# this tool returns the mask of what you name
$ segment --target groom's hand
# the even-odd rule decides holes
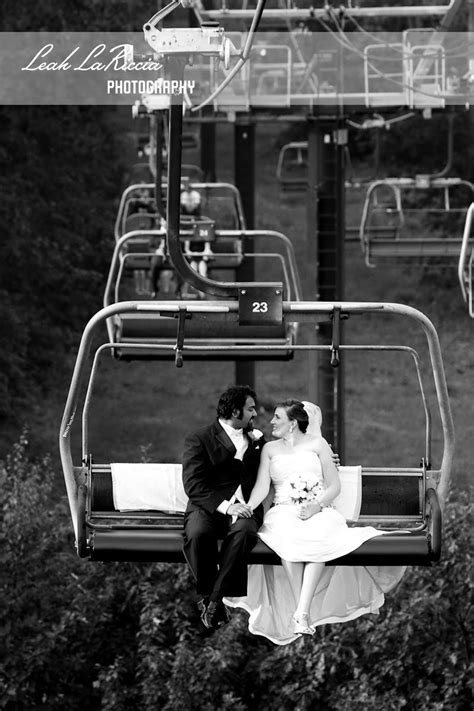
[[[251,507],[246,504],[242,503],[234,503],[229,506],[226,513],[231,516],[236,516],[239,518],[250,518],[253,514]]]
[[[332,445],[330,445],[331,449],[331,453],[334,465],[337,467],[338,467],[341,465],[340,458],[338,453],[333,451],[332,449]]]

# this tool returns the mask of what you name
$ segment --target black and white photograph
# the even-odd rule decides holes
[[[474,454],[474,0],[73,0],[3,1],[0,8],[0,413],[1,599],[0,710],[9,711],[464,711],[473,708],[472,477]]]

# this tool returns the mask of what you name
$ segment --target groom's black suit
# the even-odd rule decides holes
[[[196,580],[197,593],[217,599],[223,596],[244,596],[247,592],[247,567],[248,555],[257,541],[257,531],[263,520],[263,511],[260,506],[251,518],[239,518],[232,524],[230,516],[220,513],[216,508],[225,500],[229,501],[240,484],[244,499],[248,499],[256,479],[264,438],[252,442],[248,437],[248,445],[242,460],[235,459],[236,447],[217,419],[213,424],[190,435],[185,439],[183,461],[183,485],[189,500],[185,514],[184,541],[184,553]],[[219,537],[223,539],[219,553],[217,541]]]

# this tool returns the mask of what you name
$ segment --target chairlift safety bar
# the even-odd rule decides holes
[[[339,346],[340,351],[355,352],[367,351],[390,352],[405,352],[412,357],[415,365],[425,417],[425,461],[431,464],[431,416],[421,374],[421,363],[417,351],[409,346],[393,345],[359,345],[343,344]],[[89,411],[92,394],[98,370],[99,360],[103,353],[117,348],[118,344],[113,342],[103,344],[96,350],[91,369],[88,386],[84,401],[82,416],[82,460],[86,459],[89,452],[88,436],[89,428]],[[157,348],[168,350],[172,353],[176,350],[175,344],[133,343],[127,343],[125,347],[140,350]],[[229,350],[229,346],[217,345],[193,345],[187,347],[185,343],[182,347],[184,353],[189,347],[189,350],[213,353],[217,351]],[[331,351],[331,345],[315,344],[293,344],[291,350],[306,351]],[[254,348],[262,351],[262,345],[248,346],[249,356]],[[216,306],[212,308],[211,313],[224,313],[220,307]],[[284,349],[288,346],[273,345],[268,347],[272,349]],[[390,469],[377,468],[376,472],[390,472]],[[161,312],[165,314],[167,310],[162,308]],[[189,307],[188,311],[192,313],[193,309]],[[201,311],[197,308],[193,312]],[[420,472],[413,468],[413,472]],[[173,311],[169,308],[168,313]]]

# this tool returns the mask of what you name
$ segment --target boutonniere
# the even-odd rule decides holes
[[[248,430],[247,435],[252,443],[257,443],[263,436],[263,432],[258,429],[253,429],[249,431]]]

